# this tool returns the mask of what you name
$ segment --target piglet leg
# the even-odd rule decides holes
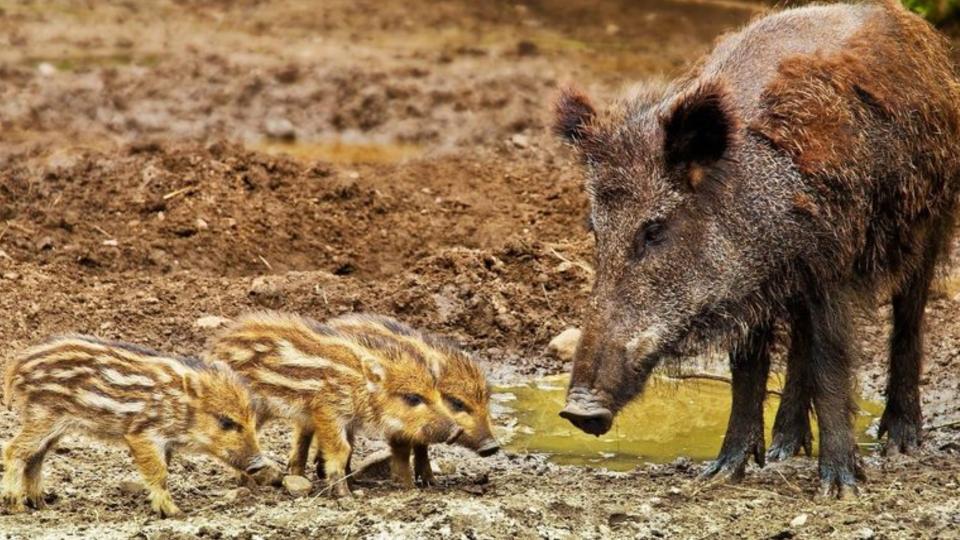
[[[163,517],[176,517],[182,515],[181,511],[174,503],[166,485],[168,473],[163,451],[149,438],[143,435],[126,435],[125,439],[134,461],[145,482],[148,491],[152,509]]]
[[[433,473],[428,451],[428,445],[414,445],[414,470],[416,479],[424,486],[430,486],[436,483]]]

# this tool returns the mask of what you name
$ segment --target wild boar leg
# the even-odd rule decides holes
[[[47,452],[61,435],[54,422],[24,414],[22,430],[5,446],[3,454],[4,464],[4,471],[2,494],[2,502],[13,512],[22,512],[26,510],[24,503],[25,499],[33,507],[39,509],[44,505],[41,489],[42,463]]]
[[[757,464],[762,466],[764,462],[763,404],[766,393],[766,384],[770,362],[770,348],[772,340],[772,331],[769,324],[761,324],[751,329],[741,343],[734,347],[730,354],[730,363],[732,375],[732,406],[726,433],[718,458],[704,470],[701,477],[711,477],[719,473],[720,478],[736,482],[742,479],[747,463],[752,455]]]
[[[812,364],[811,355],[811,334],[810,321],[804,305],[798,305],[791,308],[791,313],[800,315],[792,317],[790,349],[788,353],[786,377],[781,400],[774,423],[772,441],[767,457],[770,461],[781,461],[797,455],[802,449],[808,456],[812,456],[812,433],[810,425],[812,375],[809,372]]]
[[[312,426],[296,423],[293,429],[291,452],[288,461],[288,468],[289,474],[293,475],[304,476],[310,447],[313,440],[314,430]]]
[[[338,421],[319,411],[315,411],[313,416],[314,420],[315,437],[317,441],[318,454],[324,465],[324,476],[327,481],[328,488],[334,497],[351,496],[346,477],[346,470],[352,451],[348,435]]]
[[[428,446],[419,444],[413,447],[414,453],[414,469],[416,480],[420,482],[422,486],[428,486],[435,485],[435,481],[429,457]]]
[[[820,496],[847,498],[857,495],[856,480],[864,478],[852,429],[852,419],[856,408],[852,395],[852,366],[854,357],[852,319],[849,299],[843,298],[842,292],[832,296],[819,295],[809,299],[809,314],[812,333],[811,375],[813,392],[813,401],[819,424],[820,457],[819,462],[819,474],[821,481]]]
[[[933,277],[936,260],[942,240],[936,236],[928,241],[921,266],[914,272],[893,297],[893,330],[890,342],[890,367],[888,375],[886,406],[879,426],[879,436],[888,435],[883,451],[884,455],[895,455],[901,453],[910,453],[920,448],[922,433],[922,415],[920,403],[919,384],[922,371],[923,349],[923,321],[930,283]]]
[[[390,443],[391,449],[391,475],[393,480],[402,486],[409,488],[414,486],[413,476],[410,465],[411,448],[410,443],[395,441]]]
[[[146,484],[152,509],[163,517],[174,517],[183,514],[174,503],[166,485],[168,472],[161,449],[148,437],[144,435],[130,435],[124,437],[135,463]]]

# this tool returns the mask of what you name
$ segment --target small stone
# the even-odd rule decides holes
[[[3,274],[3,278],[9,280],[14,281],[19,279],[21,275],[16,272],[6,272]]]
[[[522,149],[530,147],[530,142],[529,138],[525,135],[521,134],[515,134],[511,137],[510,142],[516,147]]]
[[[680,488],[674,486],[669,488],[668,491],[669,494],[674,496],[682,494]]]
[[[209,226],[207,222],[201,218],[197,218],[196,222],[195,220],[195,225],[197,230],[206,230],[210,227]]]
[[[194,322],[194,327],[202,329],[213,329],[221,327],[230,322],[230,319],[213,315],[207,315],[199,318]]]
[[[118,241],[114,239],[110,239],[102,241],[102,245],[110,247],[115,247],[119,245]]]
[[[287,475],[283,477],[282,484],[287,493],[294,497],[303,497],[310,493],[312,486],[310,480],[302,476],[294,475]]]
[[[241,502],[250,498],[252,494],[251,490],[245,487],[239,487],[237,488],[225,491],[222,495],[222,500],[227,503],[232,503]]]
[[[858,529],[855,534],[855,538],[859,540],[870,540],[876,537],[874,530],[868,527],[863,527],[865,528]]]
[[[265,133],[271,138],[289,142],[296,140],[296,131],[294,126],[288,119],[281,117],[270,117],[265,122]]]
[[[615,35],[619,33],[620,31],[620,27],[615,24],[611,23],[606,25],[605,30],[606,34],[609,35]]]
[[[58,71],[56,67],[52,64],[48,62],[43,62],[37,65],[37,69],[38,73],[42,76],[47,77],[54,75]]]
[[[807,513],[803,513],[798,515],[790,522],[790,526],[794,528],[798,528],[805,525],[809,517]]]
[[[53,239],[49,236],[44,236],[41,240],[37,242],[36,247],[38,251],[44,251],[52,249],[54,245]]]
[[[118,486],[120,492],[126,495],[138,495],[144,493],[145,487],[140,482],[132,481],[121,481]]]
[[[550,341],[548,345],[548,351],[556,357],[564,361],[572,360],[581,337],[581,330],[575,327],[571,327],[564,330]]]

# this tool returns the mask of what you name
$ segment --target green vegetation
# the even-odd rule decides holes
[[[958,8],[960,8],[960,0],[902,0],[903,4],[909,9],[919,14],[933,23],[939,23],[944,22],[949,19],[955,18],[958,14]]]

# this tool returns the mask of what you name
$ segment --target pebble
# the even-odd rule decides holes
[[[213,315],[207,315],[199,318],[194,322],[194,327],[202,329],[213,329],[221,327],[230,322],[230,319]]]
[[[521,134],[515,134],[510,138],[511,143],[516,147],[522,149],[530,147],[530,142],[529,138],[525,135]]]
[[[209,227],[208,223],[203,219],[201,218],[197,218],[195,222],[195,225],[198,230],[207,230]]]
[[[790,523],[790,527],[798,528],[804,526],[807,522],[809,516],[805,512],[796,516]]]
[[[564,361],[572,360],[581,337],[581,330],[577,328],[572,327],[564,330],[550,341],[548,345],[548,351],[556,357]]]
[[[287,493],[295,497],[303,497],[310,493],[312,486],[310,480],[302,476],[294,475],[287,475],[283,477],[282,484]]]
[[[296,140],[296,131],[294,125],[288,119],[281,117],[270,117],[265,122],[265,131],[268,136],[272,138],[291,142]]]
[[[855,534],[855,538],[862,540],[870,540],[876,537],[874,530],[868,527],[863,527],[865,528],[858,529]]]
[[[38,73],[42,76],[47,77],[54,75],[58,71],[56,67],[52,64],[48,62],[43,62],[37,65],[37,69]]]
[[[145,490],[144,485],[139,482],[133,481],[123,481],[119,483],[118,487],[121,492],[126,495],[137,495],[142,494]]]
[[[229,503],[233,503],[246,500],[252,495],[252,491],[245,487],[240,487],[225,491],[222,495],[222,501]]]

